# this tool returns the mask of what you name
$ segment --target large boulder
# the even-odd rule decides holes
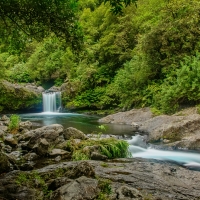
[[[16,137],[12,134],[9,134],[4,137],[4,142],[5,144],[10,146],[14,148],[18,145],[18,141]]]
[[[66,140],[73,139],[85,139],[87,138],[85,134],[81,131],[75,128],[71,127],[70,127],[66,129],[65,128],[63,135]]]
[[[199,140],[200,136],[200,116],[198,113],[196,108],[188,108],[181,111],[172,115],[164,115],[154,116],[149,108],[144,108],[140,109],[135,109],[125,112],[120,112],[103,118],[99,120],[100,122],[107,123],[125,124],[133,126],[133,131],[144,135],[148,135],[147,142],[163,142],[164,144],[171,143],[166,145],[174,146],[176,148],[181,148],[196,149],[200,149],[200,144]]]
[[[136,189],[131,187],[126,186],[122,186],[116,190],[117,195],[119,200],[133,200],[131,199],[139,200],[143,200],[143,198],[140,192]]]
[[[97,197],[98,186],[98,182],[96,179],[92,179],[83,176],[79,178],[64,185],[53,192],[51,197],[50,200],[56,200],[54,199],[65,200],[88,200],[95,199],[96,195]]]
[[[3,80],[1,80],[0,85],[0,97],[1,95],[0,102],[0,107],[1,111],[11,111],[15,110],[32,109],[42,109],[42,100],[41,95],[42,97],[42,93],[39,89],[38,91],[35,87],[37,86],[29,87],[24,86],[26,85],[18,84],[13,84],[7,81]]]
[[[105,117],[100,119],[99,122],[106,123],[121,124],[125,124],[129,125],[138,126],[135,124],[140,124],[145,121],[150,119],[154,116],[153,115],[150,109],[150,108],[143,108],[139,109],[133,109],[129,111],[116,113],[116,114],[109,115]]]
[[[20,141],[28,141],[27,146],[30,150],[31,149],[36,145],[37,145],[40,139],[44,138],[50,145],[54,145],[54,146],[59,143],[61,139],[60,136],[62,135],[63,131],[63,126],[59,124],[51,124],[53,125],[46,126],[27,132],[20,137],[19,140]]]
[[[49,152],[49,156],[51,157],[55,157],[59,156],[63,159],[66,158],[64,159],[69,158],[67,159],[71,158],[71,153],[67,151],[60,149],[53,149]]]
[[[21,131],[24,130],[31,130],[32,126],[32,122],[28,121],[23,121],[25,122],[21,122],[20,121],[19,128]]]
[[[50,144],[49,144],[45,138],[40,138],[34,146],[33,145],[33,150],[40,156],[46,156],[48,152]]]
[[[85,161],[81,161],[83,162],[78,163],[73,169],[70,174],[69,177],[74,179],[75,178],[82,177],[80,176],[85,176],[90,178],[90,177],[94,178],[95,176],[95,172],[93,167],[92,166],[92,165]]]

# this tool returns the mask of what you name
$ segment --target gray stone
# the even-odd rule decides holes
[[[6,132],[8,130],[8,126],[6,125],[7,126],[4,125],[2,126],[0,126],[0,130],[4,132]]]
[[[14,137],[12,134],[10,134],[5,137],[4,138],[4,143],[12,147],[16,147],[18,143],[17,139],[15,138]]]
[[[12,149],[12,147],[8,145],[4,145],[2,148],[3,151],[7,153],[11,153]]]
[[[57,162],[58,162],[62,159],[61,156],[57,156],[54,160]]]
[[[15,161],[15,162],[19,160],[20,160],[21,154],[21,152],[19,151],[15,151],[11,152],[9,155],[8,153],[9,158]]]
[[[76,129],[77,128],[70,127],[66,129],[65,128],[63,135],[66,140],[73,139],[85,139],[87,138],[85,134],[81,131]]]
[[[28,161],[32,161],[37,160],[38,156],[36,153],[32,152],[28,153],[22,157],[24,158],[24,159]]]
[[[104,155],[103,155],[100,153],[96,152],[92,152],[91,155],[91,159],[94,160],[104,160],[108,159],[108,157]]]
[[[116,190],[117,196],[118,194],[118,199],[121,200],[129,200],[133,199],[138,200],[143,200],[142,196],[138,190],[134,188],[126,186],[122,186]]]
[[[71,153],[67,151],[60,149],[53,149],[49,152],[49,156],[52,157],[62,156],[60,157],[62,158],[71,158]]]
[[[26,121],[24,122],[20,122],[19,127],[20,130],[26,129],[29,130],[32,128],[32,123],[30,121]]]
[[[8,117],[5,115],[4,114],[1,118],[2,121],[9,121],[10,120],[9,117]]]
[[[62,186],[72,182],[73,180],[66,177],[60,177],[58,178],[53,180],[49,185],[48,189],[54,191]]]
[[[94,199],[97,195],[98,186],[98,182],[96,179],[92,179],[83,176],[59,188],[54,192],[53,193],[50,199],[53,200],[57,199],[62,200],[90,200]]]
[[[21,140],[28,141],[27,147],[31,149],[33,148],[33,146],[37,145],[37,144],[41,138],[44,138],[49,144],[54,146],[60,142],[60,137],[59,137],[63,132],[63,126],[58,124],[51,124],[53,125],[46,126],[33,130],[30,131],[26,133],[20,138],[19,137],[20,142]]]
[[[10,169],[10,163],[8,158],[4,153],[0,152],[0,174],[3,173],[8,172]]]
[[[140,109],[133,109],[129,111],[123,112],[119,112],[115,114],[109,115],[105,117],[100,119],[99,122],[105,123],[122,124],[126,124],[130,125],[134,123],[133,122],[139,126],[141,123],[152,118],[153,116],[152,112],[151,112],[150,108],[142,108]]]
[[[36,153],[37,154],[40,156],[46,156],[48,152],[49,146],[49,144],[45,138],[40,138],[37,144],[36,143],[34,147],[33,148],[33,149]]]
[[[82,177],[80,176],[85,176],[90,178],[91,177],[95,177],[95,172],[93,167],[88,162],[84,161],[78,163],[77,164],[73,169],[70,174],[69,177],[74,179],[75,178]]]

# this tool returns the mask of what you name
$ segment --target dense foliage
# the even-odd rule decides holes
[[[22,28],[33,32],[42,26],[42,32],[49,35],[39,40],[35,40],[21,30],[12,31],[12,37],[6,31],[15,29],[5,29],[5,24],[12,28],[13,24],[10,20],[1,16],[4,21],[0,21],[2,25],[0,29],[1,37],[0,53],[1,77],[12,82],[34,82],[40,85],[53,79],[57,86],[62,85],[64,106],[68,108],[101,109],[113,109],[118,108],[129,109],[135,107],[150,106],[163,112],[170,113],[183,106],[199,104],[200,99],[198,86],[200,82],[199,74],[200,66],[200,2],[196,0],[138,0],[135,7],[136,1],[110,1],[88,0],[79,0],[78,4],[66,4],[73,7],[71,15],[67,17],[66,24],[59,24],[57,20],[54,25],[41,20],[41,24],[37,24],[38,18],[34,18],[32,26],[21,18],[21,10],[19,16],[13,16],[12,9],[18,9],[12,5],[4,4],[9,1],[3,0],[0,6],[11,6],[11,10],[7,14],[20,24]],[[72,34],[67,36],[67,44],[66,38],[58,37],[62,32],[56,32],[62,29],[62,25]],[[48,14],[53,13],[60,16],[65,15],[67,6],[56,14],[56,9],[51,8]],[[62,2],[60,1],[43,1],[44,7],[39,17],[46,13],[46,2]],[[119,5],[119,11],[120,15],[115,15],[110,11]],[[16,1],[29,5],[32,1]],[[83,37],[81,49],[79,36]],[[73,24],[73,28],[68,27],[68,22]],[[74,52],[74,44],[79,50]],[[13,36],[23,41],[19,42]],[[38,11],[34,6],[33,12]]]

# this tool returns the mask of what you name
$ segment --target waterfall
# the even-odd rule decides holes
[[[61,92],[44,92],[43,94],[42,92],[43,100],[43,111],[46,112],[59,112],[61,108]]]

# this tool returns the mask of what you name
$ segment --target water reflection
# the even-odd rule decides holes
[[[101,130],[97,127],[103,124],[98,122],[99,117],[95,116],[81,114],[73,113],[65,113],[45,112],[41,112],[43,113],[38,113],[20,114],[22,121],[26,121],[27,120],[32,122],[35,129],[36,128],[43,126],[54,124],[60,124],[64,126],[64,128],[71,127],[77,128],[78,129],[82,131],[86,134],[94,133],[96,132],[97,133],[101,131]],[[124,135],[133,135],[133,131],[131,126],[127,125],[106,124],[105,123],[106,129],[107,130],[102,132],[105,134]]]

